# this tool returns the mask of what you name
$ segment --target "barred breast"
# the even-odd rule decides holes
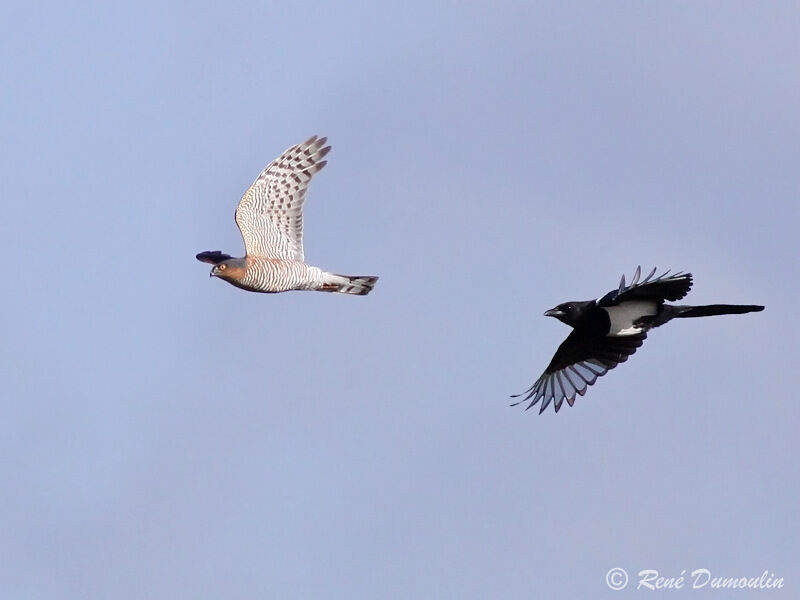
[[[318,268],[299,261],[274,259],[259,257],[247,257],[245,275],[241,282],[243,286],[253,291],[272,293],[282,292],[292,290],[302,290],[317,289],[324,281],[324,271]]]

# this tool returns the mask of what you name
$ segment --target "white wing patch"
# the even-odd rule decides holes
[[[303,239],[303,208],[308,186],[314,174],[323,168],[326,163],[323,158],[330,150],[330,146],[324,146],[327,138],[314,136],[304,142],[291,147],[267,166],[243,196],[236,210],[235,219],[243,238],[247,255],[304,262]]]
[[[655,301],[626,301],[619,305],[603,307],[608,312],[611,323],[608,336],[624,336],[637,334],[642,332],[645,328],[635,325],[636,321],[645,316],[654,316],[657,312],[658,306]]]

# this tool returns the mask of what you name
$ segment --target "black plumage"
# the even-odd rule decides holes
[[[528,409],[540,402],[540,414],[553,402],[556,413],[565,401],[572,406],[577,395],[584,395],[587,389],[600,377],[635,353],[645,340],[650,329],[660,326],[675,318],[688,318],[761,311],[765,307],[757,305],[734,305],[720,304],[700,306],[668,305],[665,301],[676,301],[684,297],[692,287],[692,275],[679,273],[669,275],[669,271],[654,279],[655,269],[640,282],[641,270],[639,266],[628,286],[623,275],[619,287],[597,300],[563,303],[545,313],[571,326],[573,330],[559,347],[545,371],[528,390],[512,398],[523,397],[513,405],[528,401]]]
[[[220,251],[205,251],[197,254],[196,257],[199,261],[215,265],[220,263],[233,257]]]

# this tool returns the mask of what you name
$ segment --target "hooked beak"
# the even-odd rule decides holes
[[[546,316],[558,318],[564,316],[564,313],[560,309],[554,308],[544,312],[544,316]]]
[[[209,277],[214,277],[216,274],[216,266],[213,266],[209,274]]]

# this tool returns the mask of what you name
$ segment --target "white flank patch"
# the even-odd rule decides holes
[[[644,316],[656,315],[658,305],[654,302],[638,300],[634,301],[625,302],[618,306],[604,307],[608,313],[611,321],[609,336],[623,336],[636,334],[642,331],[641,327],[634,326],[634,322]]]

